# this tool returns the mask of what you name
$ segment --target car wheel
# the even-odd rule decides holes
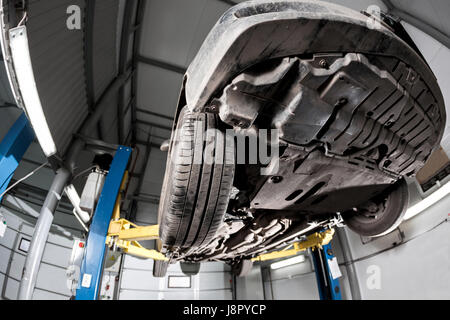
[[[196,275],[199,273],[201,264],[199,263],[195,263],[181,262],[180,265],[183,274],[188,275]]]
[[[216,114],[204,113],[197,114],[190,112],[186,106],[181,111],[175,132],[170,147],[158,216],[160,228],[159,233],[163,248],[173,251],[179,248],[194,248],[210,241],[223,221],[223,216],[227,207],[234,176],[234,144],[226,146],[223,132],[219,130],[219,120]]]
[[[402,221],[408,207],[409,195],[406,181],[403,179],[398,182],[386,193],[371,200],[358,208],[345,212],[342,214],[345,224],[353,231],[363,236],[374,237],[381,236],[390,233],[399,226]]]
[[[243,259],[244,260],[240,260],[239,262],[232,265],[232,272],[235,276],[240,277],[245,277],[251,270],[253,266],[253,262],[251,260]]]

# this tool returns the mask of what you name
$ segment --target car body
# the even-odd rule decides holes
[[[384,15],[382,20],[341,6],[318,1],[262,1],[246,1],[233,7],[224,14],[211,31],[185,75],[173,128],[159,210],[160,237],[159,248],[172,262],[224,261],[242,270],[243,262],[273,250],[280,250],[318,230],[344,223],[359,234],[367,236],[382,236],[399,226],[408,204],[408,193],[404,177],[413,177],[439,145],[442,138],[446,119],[443,97],[433,73],[410,38],[395,19]],[[237,145],[236,136],[246,136],[249,141],[243,151],[248,159],[253,142],[258,150],[269,148],[273,151],[266,161],[236,162],[242,150]],[[208,149],[216,156],[212,163],[195,157]],[[161,262],[155,275],[163,275],[166,267]]]

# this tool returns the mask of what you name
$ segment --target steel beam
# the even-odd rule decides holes
[[[137,108],[137,112],[138,112],[161,118],[172,121],[174,120],[174,118],[169,116],[153,112],[148,110]]]
[[[2,195],[7,188],[23,156],[35,137],[34,132],[24,112],[16,121],[3,139],[0,144],[0,202],[2,199]]]
[[[126,1],[125,5],[124,14],[119,55],[119,73],[124,73],[127,68],[128,53],[129,45],[130,31],[132,23],[132,17],[134,6],[137,3],[134,1]],[[125,90],[125,86],[122,86],[119,92],[118,107],[117,111],[118,115],[118,131],[119,143],[124,143],[124,108]]]
[[[184,75],[187,69],[187,68],[170,63],[152,58],[139,55],[138,57],[138,61],[145,64],[154,66],[177,73]]]
[[[112,81],[108,87],[99,99],[96,105],[94,113],[93,113],[87,118],[78,134],[86,136],[91,136],[96,127],[97,122],[99,121],[104,113],[110,105],[108,103],[112,95],[116,94],[120,87],[124,85],[127,81],[133,74],[132,70],[129,70],[125,73],[120,75]],[[78,156],[83,149],[85,145],[85,140],[76,137],[74,141],[70,147],[66,158],[67,158],[66,164],[69,169],[73,171],[75,167],[75,163]]]
[[[93,63],[94,51],[93,35],[96,0],[87,1],[86,8],[86,14],[84,31],[85,33],[84,44],[85,48],[84,52],[85,58],[85,71],[86,85],[88,105],[91,111],[94,109],[95,101],[94,74],[94,68]]]
[[[152,122],[140,120],[137,120],[136,123],[145,125],[156,128],[165,130],[172,131],[172,128],[168,126],[163,125]]]
[[[143,202],[147,203],[156,204],[158,205],[160,201],[159,198],[150,198],[143,196],[142,196],[131,195],[126,198],[130,200],[135,200],[139,202]]]
[[[227,0],[217,0],[217,1],[225,3],[231,6],[233,6],[237,4],[238,3],[233,2],[235,1]]]
[[[117,151],[113,160],[99,199],[92,221],[86,244],[85,252],[80,274],[80,283],[76,295],[76,300],[97,300],[101,282],[103,267],[106,245],[105,246],[108,229],[116,201],[124,175],[128,165],[132,150],[128,147],[120,146]]]
[[[133,52],[132,65],[133,70],[137,70],[138,61],[138,57],[141,40],[142,34],[142,27],[141,27],[144,15],[146,8],[147,1],[143,0],[138,0],[138,3],[136,13],[135,25],[139,26],[134,32]],[[137,132],[135,124],[137,118],[136,111],[137,107],[136,100],[138,99],[134,99],[131,106],[132,110],[131,140],[133,145],[137,138]],[[133,97],[137,97],[137,76],[135,75],[132,79],[131,93]]]

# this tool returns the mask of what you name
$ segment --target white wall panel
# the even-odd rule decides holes
[[[448,235],[450,231],[450,226],[448,218],[450,205],[450,197],[446,197],[415,217],[402,223],[398,231],[364,244],[360,237],[354,233],[345,229],[348,239],[361,293],[362,299],[450,299],[450,239]],[[380,281],[381,287],[374,287],[366,284],[376,276]]]
[[[448,235],[450,232],[450,224],[446,223],[435,230],[394,249],[385,252],[375,256],[355,263],[357,271],[361,278],[360,281],[361,290],[363,299],[450,299],[450,239]],[[380,288],[374,287],[366,284],[374,276],[369,267],[374,266],[380,270]]]
[[[168,276],[185,276],[182,272],[179,264],[171,264],[168,269],[167,276],[163,278],[156,278],[152,276],[153,264],[153,260],[149,259],[141,259],[130,256],[125,256],[123,265],[123,269],[121,277],[119,299],[125,300],[134,299],[144,299],[149,300],[162,299],[172,299],[181,300],[186,299],[190,300],[207,299],[232,299],[231,286],[231,280],[230,267],[222,263],[202,263],[199,274],[191,277],[191,288],[168,288]]]
[[[61,226],[53,225],[45,248],[37,279],[36,288],[33,299],[67,299],[71,296],[66,284],[67,279],[65,273],[69,260],[74,239],[81,234],[76,230],[74,234]],[[19,243],[22,238],[31,240],[34,229],[35,217],[28,216],[29,219],[4,207],[0,207],[0,211],[5,218],[7,223],[7,230],[4,237],[0,239],[0,289],[1,295],[0,299],[17,299],[20,280],[22,276],[22,272],[26,257],[26,253],[19,250]]]
[[[261,271],[261,265],[254,265],[252,269],[246,277],[240,277],[236,278],[236,300],[264,300],[263,281]]]
[[[273,298],[276,300],[318,300],[319,298],[315,273],[311,272],[306,274],[300,275],[290,279],[286,278],[272,281]]]
[[[35,289],[33,293],[33,295],[32,299],[35,300],[68,300],[68,298],[69,297],[58,294],[55,294],[55,293],[39,289]]]
[[[5,277],[1,293],[2,294],[1,299],[16,300],[20,284],[20,281],[17,280],[10,277]]]

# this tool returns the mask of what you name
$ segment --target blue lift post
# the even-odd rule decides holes
[[[101,193],[92,221],[87,239],[83,261],[81,266],[79,283],[76,295],[76,300],[97,300],[101,282],[105,253],[106,247],[105,243],[110,222],[118,193],[132,152],[131,148],[120,146],[117,150],[112,162]]]
[[[318,287],[319,291],[319,295],[321,300],[342,300],[341,290],[339,280],[333,278],[333,275],[330,269],[330,263],[334,257],[330,243],[322,246],[322,248],[315,248],[312,252],[313,259]]]
[[[0,144],[0,195],[6,190],[23,156],[35,137],[34,132],[24,112],[22,114],[16,121],[3,139]],[[3,199],[0,196],[0,201]]]

